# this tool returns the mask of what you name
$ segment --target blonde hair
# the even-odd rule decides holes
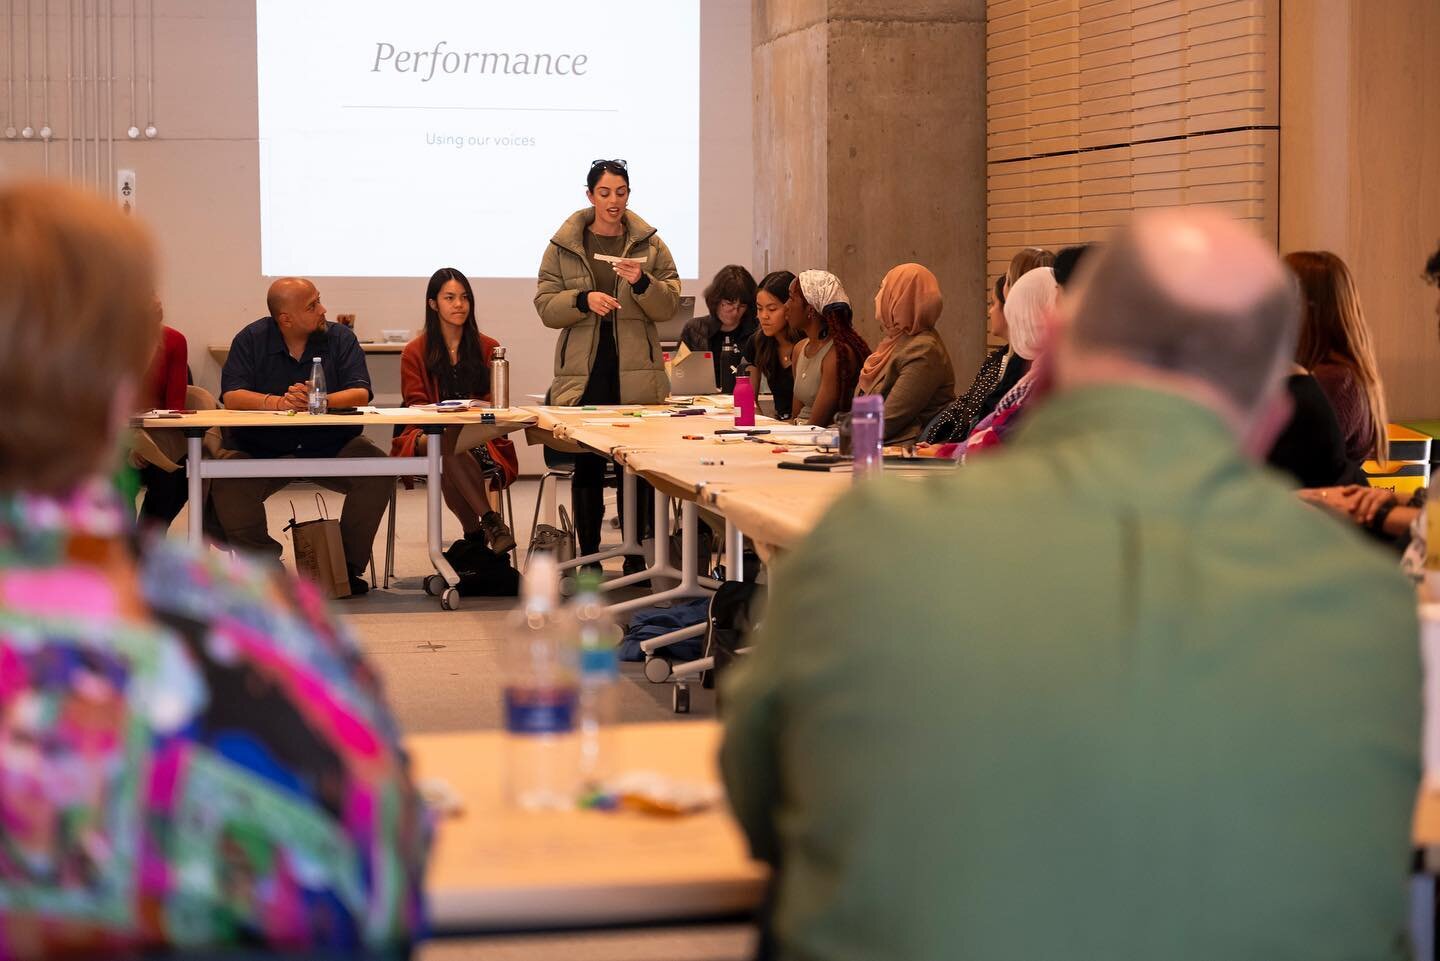
[[[1340,363],[1353,371],[1365,394],[1375,436],[1375,459],[1384,463],[1389,455],[1387,432],[1388,415],[1382,382],[1353,276],[1341,258],[1329,251],[1297,251],[1286,255],[1285,261],[1299,280],[1304,302],[1303,316],[1295,360],[1309,371],[1322,362]]]
[[[115,400],[125,387],[136,388],[153,356],[159,331],[153,317],[154,272],[149,236],[111,204],[74,189],[49,183],[22,183],[0,189],[0,381],[9,408],[0,420],[0,494],[22,490],[61,495],[107,467],[116,432]]]
[[[1054,267],[1056,256],[1053,252],[1047,249],[1036,247],[1028,247],[1020,250],[1012,257],[1007,271],[1005,288],[1007,293],[1024,274],[1038,267]]]

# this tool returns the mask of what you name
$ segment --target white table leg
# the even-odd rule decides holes
[[[726,542],[725,561],[726,579],[732,581],[744,581],[744,575],[744,536],[738,525],[727,518],[726,523]]]
[[[203,543],[203,484],[202,471],[203,433],[194,433],[187,430],[187,456],[186,465],[188,489],[188,535],[191,545],[198,547]]]
[[[427,431],[427,544],[430,559],[436,570],[449,587],[458,586],[459,579],[454,569],[442,553],[442,504],[441,477],[442,473],[441,442],[441,432]]]
[[[609,606],[606,612],[615,616],[665,601],[706,596],[712,589],[702,585],[693,548],[697,536],[698,508],[693,501],[682,501],[682,567],[677,573],[668,561],[668,538],[662,540],[660,519],[668,510],[668,498],[656,489],[656,530],[657,554],[656,563],[642,573],[607,583],[606,587],[653,575],[674,576],[679,573],[680,585],[669,590],[636,598]]]
[[[621,545],[577,558],[559,565],[559,570],[564,571],[586,564],[599,562],[614,557],[643,555],[643,548],[640,544],[636,532],[638,528],[637,509],[637,476],[618,464],[622,473],[621,489],[624,519]],[[601,590],[607,590],[616,585],[624,586],[617,581],[609,581],[602,585]],[[628,584],[643,577],[637,574],[627,576],[631,580],[619,579]]]

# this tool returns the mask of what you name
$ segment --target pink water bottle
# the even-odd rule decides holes
[[[733,396],[733,401],[735,410],[734,427],[753,427],[755,423],[755,402],[754,389],[749,376],[742,376],[736,379]]]

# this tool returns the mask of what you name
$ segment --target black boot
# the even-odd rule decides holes
[[[580,556],[586,556],[598,552],[600,548],[601,533],[605,510],[604,487],[572,486],[571,496],[573,517]]]

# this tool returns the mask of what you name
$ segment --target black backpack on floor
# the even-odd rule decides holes
[[[518,597],[520,577],[511,563],[511,554],[498,554],[465,538],[454,543],[445,553],[460,579],[457,589],[462,597]]]
[[[702,685],[708,689],[714,688],[716,675],[725,670],[747,644],[763,608],[765,597],[765,586],[750,582],[727,581],[718,588],[710,601],[704,656],[714,657],[714,668],[706,672]]]

